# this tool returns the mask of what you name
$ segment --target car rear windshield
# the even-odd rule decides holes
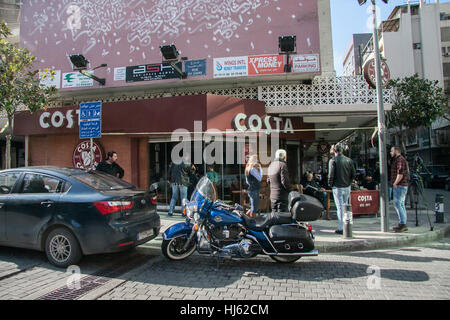
[[[91,187],[97,190],[110,190],[131,189],[136,189],[136,186],[133,185],[120,179],[110,175],[93,171],[81,174],[72,176],[74,178]]]

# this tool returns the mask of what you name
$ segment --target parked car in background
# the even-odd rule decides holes
[[[27,167],[0,171],[0,245],[33,249],[45,252],[49,261],[55,266],[64,267],[75,264],[85,255],[122,251],[144,243],[153,239],[160,233],[160,218],[156,211],[156,198],[149,192],[141,190],[133,185],[107,174],[79,169],[48,166],[46,167]]]
[[[450,166],[446,165],[430,165],[425,167],[427,168],[419,173],[423,180],[425,188],[445,188],[447,179],[450,175]]]

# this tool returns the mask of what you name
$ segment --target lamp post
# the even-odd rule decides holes
[[[381,222],[381,231],[386,233],[389,229],[389,211],[388,205],[389,201],[387,177],[387,163],[386,140],[386,135],[385,118],[383,100],[383,95],[381,79],[381,68],[378,38],[378,34],[376,20],[376,0],[371,0],[372,6],[373,28],[373,43],[375,54],[376,85],[377,91],[377,108],[378,130],[380,165],[380,200]],[[359,5],[363,5],[367,0],[358,0]],[[381,0],[386,4],[389,0]]]

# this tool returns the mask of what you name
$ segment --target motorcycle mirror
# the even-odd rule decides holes
[[[149,190],[151,192],[155,192],[159,189],[159,185],[156,181],[155,183],[151,184]]]

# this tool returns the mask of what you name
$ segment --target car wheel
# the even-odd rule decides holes
[[[77,240],[72,233],[68,230],[64,228],[57,228],[49,233],[46,239],[45,246],[45,251],[48,259],[50,263],[56,266],[61,268],[65,268],[71,265],[75,265],[81,260],[82,254],[80,246]]]

